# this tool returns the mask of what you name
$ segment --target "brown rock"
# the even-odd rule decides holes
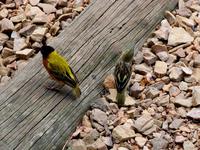
[[[23,49],[25,50],[16,51],[16,56],[20,59],[27,59],[34,54],[34,50],[32,49]]]
[[[156,54],[161,61],[167,61],[169,59],[169,55],[167,51],[163,51],[156,53]]]
[[[177,20],[176,22],[176,18],[170,11],[166,11],[165,14],[165,16],[170,25],[172,25],[176,24]]]
[[[26,26],[19,30],[19,34],[23,35],[24,36],[30,36],[32,34],[36,27],[36,25],[31,25],[31,24],[27,26]]]
[[[87,148],[83,140],[79,139],[77,140],[72,140],[72,142],[71,149],[74,150],[87,150]]]
[[[192,100],[193,106],[199,106],[200,104],[200,86],[195,86],[196,87],[193,87],[192,95],[192,99],[193,101]]]
[[[56,8],[52,5],[51,4],[39,3],[38,6],[43,9],[43,11],[47,14],[53,13],[56,12]]]
[[[151,65],[155,63],[157,59],[157,56],[152,53],[153,52],[148,51],[144,51],[143,54],[144,62],[148,64],[149,65]]]
[[[45,14],[38,14],[33,18],[32,23],[39,24],[44,24],[48,22],[49,20],[47,15]]]
[[[1,32],[13,31],[14,29],[14,25],[11,20],[10,20],[6,18],[5,18],[3,19],[2,19],[0,23],[1,25]]]
[[[26,16],[32,19],[37,15],[40,15],[45,13],[43,12],[42,11],[40,8],[31,6],[32,5],[27,5],[25,9],[25,12]]]
[[[106,89],[114,89],[115,87],[115,82],[113,74],[111,74],[107,76],[104,81],[103,84]]]
[[[5,57],[11,56],[15,54],[15,53],[16,52],[11,49],[5,47],[5,49],[4,47],[1,54],[2,58],[7,58]]]
[[[170,87],[169,91],[169,95],[175,97],[180,94],[181,91],[180,91],[178,87],[174,86]]]
[[[183,58],[186,56],[185,51],[183,48],[179,48],[181,49],[178,49],[175,53],[178,57]]]
[[[199,54],[195,56],[194,59],[194,67],[200,67],[200,54]]]
[[[134,70],[135,68],[135,72],[140,74],[145,75],[150,72],[152,71],[151,67],[147,66],[147,65],[143,63],[141,64],[135,65]]]
[[[177,67],[173,67],[171,70],[171,71],[169,76],[172,81],[181,81],[183,77],[183,73],[182,69]]]
[[[8,15],[8,10],[6,8],[2,8],[4,9],[0,10],[0,19],[6,18]]]
[[[141,85],[137,82],[136,82],[131,86],[130,90],[130,94],[132,97],[139,98],[139,95],[140,97],[142,90],[143,92],[144,87],[140,86]]]
[[[24,13],[22,13],[18,15],[10,18],[10,19],[13,23],[17,23],[22,22],[26,20],[26,17]]]
[[[152,46],[152,51],[155,53],[163,52],[164,51],[168,51],[167,46],[165,45],[157,44]]]
[[[60,28],[60,22],[55,22],[53,26],[50,28],[49,33],[53,36],[55,36],[58,32]]]
[[[6,34],[2,33],[0,33],[0,45],[2,45],[2,47],[9,38]]]
[[[164,40],[168,40],[169,33],[172,27],[170,26],[169,22],[165,19],[163,20],[162,20],[160,29],[154,32],[154,34],[155,34],[157,38]]]
[[[176,18],[188,26],[193,27],[194,27],[196,23],[195,24],[194,20],[186,18],[187,17],[184,17],[177,15]]]

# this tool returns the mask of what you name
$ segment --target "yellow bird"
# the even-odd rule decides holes
[[[60,55],[56,52],[54,48],[45,44],[41,47],[40,51],[42,55],[43,59],[43,64],[49,74],[53,80],[57,81],[58,82],[62,85],[66,84],[67,85],[73,88],[74,94],[78,97],[80,97],[81,93],[81,89],[80,91],[78,80],[76,76],[66,60]]]

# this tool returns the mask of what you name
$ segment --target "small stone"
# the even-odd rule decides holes
[[[92,120],[96,121],[97,122],[102,125],[106,124],[107,122],[107,117],[106,113],[98,109],[93,109],[91,113],[91,116],[90,116]]]
[[[32,19],[37,15],[40,15],[45,13],[38,7],[35,7],[34,5],[34,7],[30,5],[27,5],[25,9],[25,12],[26,16]]]
[[[138,98],[144,88],[141,86],[140,86],[138,82],[136,82],[131,86],[130,91],[130,96],[137,98]]]
[[[97,98],[99,99],[95,99],[90,105],[90,106],[92,109],[96,108],[101,110],[105,112],[109,110],[109,104],[106,100],[105,98]]]
[[[192,101],[193,105],[194,106],[199,106],[200,104],[200,86],[195,86],[194,88],[193,86],[192,97],[193,103]]]
[[[177,58],[177,56],[172,54],[167,55],[169,56],[167,62],[168,64],[172,64],[172,63],[176,62]]]
[[[185,51],[183,48],[179,48],[181,49],[178,49],[175,53],[178,57],[183,58],[186,56]]]
[[[159,30],[155,31],[154,33],[158,39],[164,40],[168,40],[169,33],[172,27],[170,26],[169,22],[165,19],[161,21],[161,25]]]
[[[38,14],[33,18],[32,23],[39,24],[44,24],[48,22],[49,20],[47,15],[45,14]]]
[[[150,115],[144,114],[136,120],[134,124],[134,127],[140,132],[146,135],[150,134],[153,132],[154,131],[150,129],[154,129],[154,121],[153,119]],[[152,132],[148,132],[148,131],[152,131]]]
[[[147,141],[147,139],[143,137],[136,137],[135,140],[137,145],[140,145],[138,146],[143,147]]]
[[[189,33],[185,31],[186,30],[181,27],[175,27],[173,28],[172,28],[169,34],[168,43],[168,45],[172,46],[176,46],[180,44],[192,42],[194,39]]]
[[[145,75],[150,72],[151,72],[152,68],[151,70],[151,67],[147,66],[147,65],[143,63],[141,64],[135,65],[134,69],[135,67],[135,72],[140,74]]]
[[[6,34],[2,33],[0,33],[0,45],[2,45],[2,47],[9,38]]]
[[[15,54],[15,53],[16,52],[11,49],[6,47],[4,48],[3,49],[1,54],[2,58],[5,58],[11,56]]]
[[[169,104],[169,95],[163,95],[161,96],[156,98],[156,102],[158,105],[159,106],[165,106]]]
[[[5,18],[3,19],[2,19],[0,23],[1,27],[1,32],[13,31],[14,29],[14,25],[11,20],[10,20],[6,18]]]
[[[112,147],[113,147],[113,142],[111,137],[103,137],[101,138],[102,140],[107,146]]]
[[[108,75],[105,79],[103,83],[103,86],[107,89],[114,89],[115,87],[115,82],[113,74],[109,74],[111,75]]]
[[[186,98],[181,96],[179,97],[180,96],[176,97],[175,102],[174,103],[181,106],[188,107],[190,108],[192,105],[192,98],[190,97],[191,98]]]
[[[90,122],[89,117],[86,115],[85,114],[82,120],[82,125],[89,128],[92,128],[92,126]]]
[[[174,86],[172,86],[172,88],[171,86],[169,90],[169,94],[172,98],[172,96],[175,97],[180,94],[181,91],[180,91],[178,87]]]
[[[34,50],[32,49],[23,49],[25,50],[16,51],[16,56],[20,59],[27,59],[34,54]]]
[[[0,10],[0,19],[6,18],[8,15],[8,10],[6,8],[2,8],[4,9]]]
[[[38,6],[43,9],[43,11],[47,14],[53,13],[56,12],[56,9],[53,5],[44,3],[39,3]]]
[[[196,108],[194,108],[190,111],[187,113],[187,116],[192,118],[196,120],[200,120],[200,107]]]
[[[183,8],[176,10],[176,13],[181,16],[188,17],[190,17],[192,13],[192,12],[189,8],[188,10],[185,6],[185,8]]]
[[[195,56],[194,59],[194,67],[200,67],[200,54],[199,54]]]
[[[153,99],[154,98],[158,96],[159,96],[160,91],[156,88],[152,87],[150,87],[146,94],[146,97],[149,98]]]
[[[1,68],[0,66],[0,75],[3,76],[8,76],[10,73],[10,69],[2,66]]]
[[[183,143],[186,139],[186,138],[180,135],[181,136],[176,136],[175,138],[175,142],[178,143]]]
[[[38,29],[37,27],[31,35],[31,39],[37,42],[41,42],[48,29],[44,27],[38,27]]]
[[[34,6],[35,5],[36,5],[41,1],[39,0],[29,0],[30,4]]]
[[[151,140],[151,142],[153,146],[153,150],[158,150],[167,149],[169,142],[166,140],[162,138],[155,138]]]
[[[13,23],[17,23],[22,22],[26,20],[26,18],[25,14],[21,13],[23,14],[20,14],[16,16],[10,18],[10,19]]]
[[[49,33],[53,36],[55,36],[58,32],[60,28],[60,22],[55,22],[53,26],[50,28]]]
[[[177,82],[182,80],[183,76],[183,72],[181,68],[177,67],[173,67],[171,70],[170,75],[169,76],[172,81],[177,81]]]
[[[177,108],[177,112],[181,117],[185,118],[187,113],[185,109],[186,108],[180,107]]]
[[[100,150],[108,150],[107,147],[101,138],[97,139],[93,144],[89,145],[87,145],[87,149],[92,150],[97,150],[95,149]]]
[[[74,150],[87,150],[87,148],[83,140],[79,139],[77,140],[72,140],[72,142],[71,149]]]
[[[174,129],[178,129],[182,124],[184,120],[182,119],[174,119],[170,125],[169,124],[169,128]]]
[[[16,61],[12,62],[12,63],[7,65],[6,67],[12,69],[13,70],[17,70],[18,68]]]
[[[190,141],[184,141],[183,146],[184,150],[197,150],[197,148],[195,148],[194,144]]]
[[[24,36],[30,36],[36,28],[36,25],[31,25],[31,24],[27,26],[26,26],[19,30],[19,34],[23,35]]]
[[[133,59],[135,65],[136,64],[141,64],[143,60],[143,53],[140,51],[138,51],[136,55],[135,55]]]
[[[90,133],[87,133],[83,139],[83,141],[84,141],[86,145],[94,143],[99,137],[100,136],[99,132],[95,129],[93,129],[88,132]]]
[[[176,23],[176,18],[170,11],[166,11],[165,14],[165,16],[170,25],[172,25]]]
[[[13,62],[17,59],[16,56],[17,55],[14,55],[7,57],[3,59],[3,62],[4,66],[8,66],[7,65],[12,63]]]
[[[95,122],[92,122],[93,129],[94,128],[98,130],[96,131],[103,132],[104,131],[104,127],[101,125]]]
[[[166,53],[168,50],[166,45],[158,44],[156,44],[152,46],[152,51],[157,54],[157,53],[165,51]]]
[[[186,75],[192,75],[193,72],[192,69],[191,69],[188,67],[181,67],[181,68]]]
[[[156,54],[161,61],[167,61],[169,59],[169,55],[167,51],[163,51],[159,52]]]
[[[196,23],[195,24],[194,20],[190,19],[187,18],[182,16],[176,15],[177,20],[179,20],[185,24],[190,27],[194,27]]]
[[[149,65],[151,65],[155,63],[157,59],[157,56],[153,54],[153,53],[149,51],[147,51],[143,52],[143,54],[144,62]]]
[[[15,51],[19,51],[27,47],[28,46],[26,42],[26,39],[22,38],[15,38],[14,41],[14,46],[13,50]]]
[[[182,81],[181,83],[180,81],[179,88],[181,91],[187,91],[188,89],[188,84],[186,82]]]
[[[156,61],[155,67],[154,70],[155,74],[159,77],[163,77],[167,72],[167,64],[164,62],[160,61]]]
[[[121,141],[125,141],[130,139],[134,137],[135,137],[135,133],[134,130],[129,127],[128,127],[124,125],[119,125],[113,129],[112,135],[115,140]]]

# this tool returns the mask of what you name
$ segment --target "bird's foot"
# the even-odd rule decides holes
[[[58,86],[54,85],[46,85],[45,87],[49,90],[55,91],[59,91],[63,86],[64,85],[58,85],[60,86],[56,85]]]

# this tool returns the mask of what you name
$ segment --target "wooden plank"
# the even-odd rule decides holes
[[[47,80],[48,76],[41,64],[41,56],[37,55],[23,70],[17,73],[18,75],[6,86],[0,90],[1,97],[0,98],[0,147],[10,147],[4,149],[15,149],[19,150],[24,149],[61,149],[67,138],[75,128],[84,113],[90,104],[98,95],[102,89],[101,83],[105,76],[112,71],[114,65],[123,50],[135,46],[135,51],[138,51],[145,40],[161,19],[165,10],[174,8],[177,2],[174,0],[94,0],[90,6],[67,28],[56,38],[50,44],[68,59],[70,64],[80,80],[82,92],[80,99],[74,101],[70,94],[72,89],[65,87],[59,92],[48,91],[43,85],[50,81]]]

